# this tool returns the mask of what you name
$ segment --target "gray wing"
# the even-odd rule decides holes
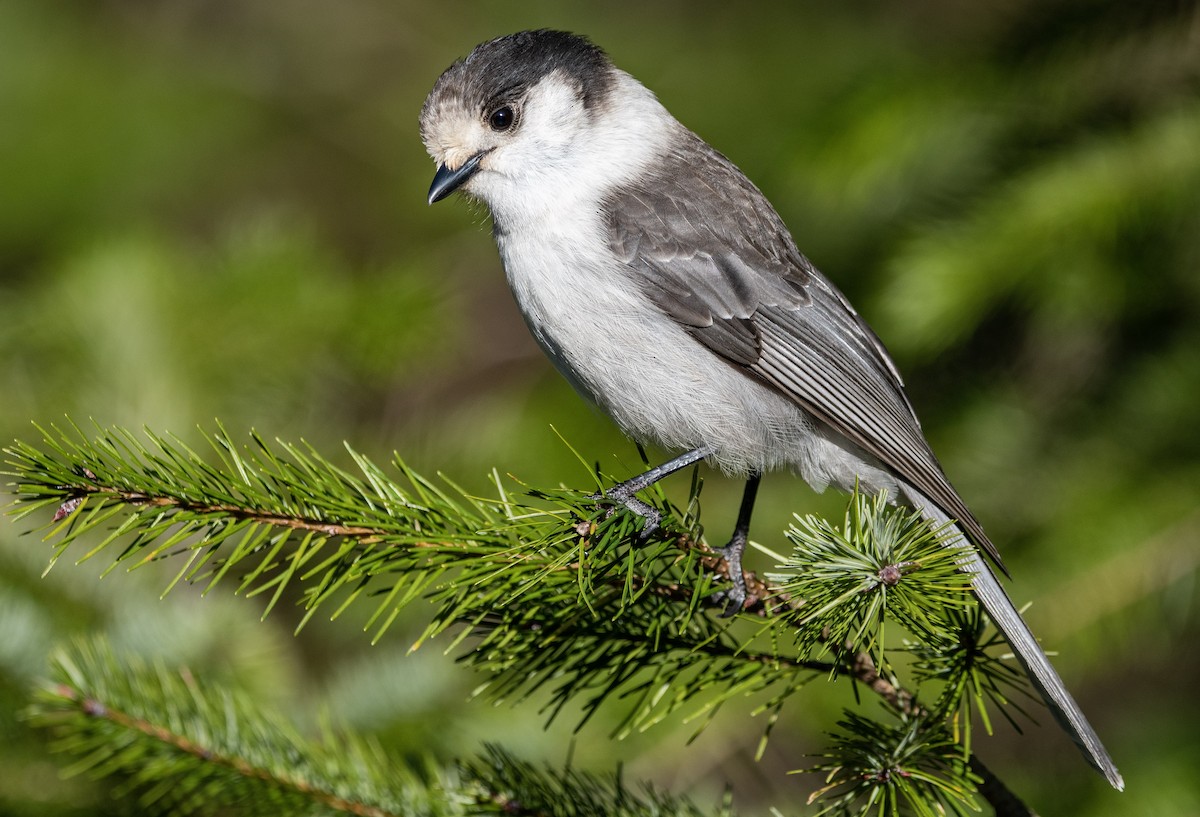
[[[878,459],[886,467],[930,498],[1002,567],[997,551],[949,482],[925,440],[899,374],[880,341],[839,292],[799,252],[785,226],[760,191],[723,156],[689,132],[686,145],[664,159],[647,178],[604,203],[611,245],[616,254],[636,271],[646,296],[709,350],[787,396],[815,417]]]

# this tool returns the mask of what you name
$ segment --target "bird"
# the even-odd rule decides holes
[[[945,546],[963,548],[959,567],[971,577],[972,589],[1054,715],[1093,766],[1119,791],[1124,785],[1117,767],[985,559],[1004,570],[998,551],[947,477],[923,434],[899,372],[879,338],[840,291],[802,253],[769,200],[731,161],[678,121],[641,82],[617,67],[599,46],[577,34],[545,29],[520,32],[483,42],[440,74],[422,107],[419,119],[421,141],[437,166],[427,199],[431,205],[458,191],[490,210],[493,236],[516,304],[537,344],[575,389],[609,415],[629,438],[682,454],[603,493],[645,519],[644,535],[658,524],[657,512],[636,494],[664,477],[701,460],[747,482],[730,542],[719,550],[730,566],[734,612],[746,595],[741,562],[759,481],[769,470],[792,469],[816,490],[884,492],[950,531]]]

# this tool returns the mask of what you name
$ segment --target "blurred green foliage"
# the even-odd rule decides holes
[[[850,295],[896,355],[936,451],[1013,568],[1015,597],[1037,600],[1028,616],[1107,741],[1129,784],[1121,797],[1081,765],[1051,725],[978,743],[982,757],[1047,813],[1187,815],[1200,811],[1195,695],[1197,615],[1200,507],[1200,15],[1194,3],[1063,0],[965,4],[934,0],[791,4],[486,2],[194,0],[14,0],[0,5],[0,439],[34,438],[30,424],[71,416],[181,434],[212,420],[335,449],[342,438],[379,460],[397,448],[416,468],[482,487],[493,465],[535,484],[584,483],[586,477],[550,425],[587,456],[635,468],[636,454],[597,413],[583,406],[540,357],[510,303],[481,212],[456,203],[424,207],[431,166],[416,137],[416,112],[439,72],[478,41],[525,27],[557,26],[592,36],[686,123],[743,167],[777,205],[804,251]],[[71,635],[103,632],[118,647],[231,675],[278,703],[314,714],[323,707],[379,735],[391,752],[469,753],[490,737],[530,756],[561,757],[571,719],[544,733],[535,706],[494,710],[466,700],[477,679],[428,647],[409,657],[401,627],[375,648],[350,624],[317,622],[293,639],[286,614],[258,624],[259,604],[219,593],[159,595],[165,579],[150,569],[96,579],[94,566],[60,565],[42,580],[49,550],[8,523],[0,528],[0,814],[121,813],[87,780],[61,781],[41,738],[17,718],[54,644]],[[761,727],[731,708],[690,748],[682,723],[614,744],[599,723],[575,737],[577,761],[604,770],[623,757],[636,775],[702,798],[732,780],[744,812],[772,803],[792,812],[814,783],[780,773],[804,765],[840,702],[785,715],[761,764],[749,761]],[[843,499],[814,499],[798,480],[776,475],[766,484],[755,535],[777,546],[791,511],[839,508]],[[704,518],[718,532],[731,521],[739,489],[710,478]]]

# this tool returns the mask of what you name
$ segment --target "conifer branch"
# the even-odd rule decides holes
[[[775,714],[802,685],[820,676],[849,678],[873,690],[897,715],[903,728],[878,728],[879,738],[922,747],[921,762],[943,771],[931,791],[966,792],[977,782],[966,765],[943,756],[952,750],[963,760],[970,757],[970,720],[975,710],[989,730],[988,706],[1008,714],[1004,687],[1019,685],[1021,675],[996,659],[954,554],[917,515],[890,508],[880,498],[853,496],[841,528],[808,516],[788,533],[796,549],[775,575],[747,577],[754,600],[733,620],[718,618],[715,597],[728,566],[698,536],[698,520],[653,495],[666,523],[646,542],[635,546],[638,520],[607,510],[578,490],[512,492],[497,478],[494,497],[474,497],[446,480],[429,481],[395,459],[398,481],[363,456],[349,451],[358,473],[344,471],[307,446],[268,443],[255,433],[246,449],[235,445],[223,429],[205,438],[220,462],[214,467],[179,440],[98,428],[95,440],[76,428],[43,432],[49,453],[20,442],[5,450],[18,496],[17,519],[56,505],[47,538],[55,540],[56,559],[92,530],[106,533],[82,558],[111,554],[111,568],[184,555],[176,580],[213,586],[234,579],[239,593],[269,595],[268,612],[288,587],[298,586],[306,620],[320,609],[338,615],[366,599],[373,608],[366,625],[379,639],[403,607],[422,597],[433,603],[434,617],[414,646],[454,630],[452,646],[467,646],[460,659],[491,676],[483,688],[496,699],[522,700],[543,689],[550,692],[544,710],[552,719],[571,701],[582,701],[584,722],[609,700],[624,699],[632,705],[614,731],[618,736],[649,727],[688,705],[701,728],[731,699],[766,693],[761,709]],[[883,628],[889,621],[917,639],[901,649],[916,655],[917,680],[940,684],[942,693],[929,708],[898,681]],[[862,758],[890,756],[882,743],[872,755],[858,737],[841,745]],[[943,739],[942,726],[955,711],[964,714],[952,741]],[[887,787],[896,768],[881,770],[877,785]]]
[[[398,769],[371,743],[329,730],[320,740],[307,739],[279,715],[268,713],[235,690],[216,687],[186,671],[146,663],[135,656],[116,656],[106,645],[89,646],[82,643],[54,655],[52,681],[39,689],[27,716],[36,725],[49,729],[56,736],[55,749],[77,757],[66,773],[114,777],[146,807],[169,813],[219,813],[222,808],[236,807],[243,813],[307,813],[322,809],[366,817],[388,817],[420,813],[447,815],[463,813],[447,794],[457,786],[449,776],[439,776],[445,793],[405,768]]]
[[[687,801],[643,787],[641,794],[628,790],[617,777],[592,776],[570,768],[550,769],[522,763],[494,746],[474,761],[443,769],[429,759],[415,767],[384,755],[377,745],[327,727],[317,740],[304,736],[278,713],[265,712],[236,689],[219,687],[185,670],[172,670],[98,646],[78,645],[56,653],[52,679],[39,690],[27,718],[56,735],[55,749],[77,757],[68,774],[90,773],[119,778],[144,807],[169,814],[219,814],[230,808],[241,814],[293,814],[337,812],[362,817],[407,817],[412,814],[458,817],[483,813],[553,817],[589,813],[636,817],[692,817],[728,815],[727,809],[705,813]]]

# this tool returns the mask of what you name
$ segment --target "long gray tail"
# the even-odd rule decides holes
[[[1008,642],[1032,682],[1059,723],[1075,742],[1088,760],[1118,790],[1123,790],[1123,779],[1099,738],[989,566],[975,546],[963,547],[962,570],[973,574],[973,591],[989,617]],[[901,484],[901,490],[922,515],[938,526],[951,524],[952,520],[912,486]],[[956,524],[946,543],[961,545],[965,539]]]

